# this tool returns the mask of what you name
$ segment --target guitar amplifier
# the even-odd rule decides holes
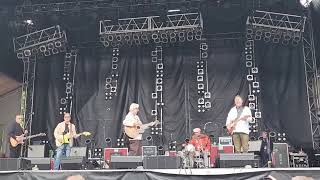
[[[144,157],[143,160],[143,165],[144,169],[177,169],[180,167],[181,163],[181,158],[177,156],[173,157],[174,156],[151,156],[147,157]]]
[[[142,156],[156,156],[157,154],[157,147],[155,146],[142,146]]]
[[[112,156],[127,156],[128,154],[128,148],[105,148],[104,151],[104,157],[105,161],[109,162],[110,161]]]
[[[110,163],[110,168],[115,169],[134,169],[138,167],[138,166],[142,166],[142,157],[140,156],[111,156]]]
[[[45,145],[29,145],[27,149],[28,151],[28,156],[26,157],[31,158],[42,158],[44,157],[45,149]]]
[[[31,165],[31,161],[23,158],[0,158],[0,171],[7,171],[24,170],[31,170],[32,166]]]

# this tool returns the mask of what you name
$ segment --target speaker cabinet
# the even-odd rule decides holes
[[[26,158],[26,159],[31,161],[31,164],[33,168],[36,164],[40,171],[41,170],[49,170],[51,169],[51,165],[50,161],[52,161],[52,165],[54,160],[52,157],[52,159],[48,158]]]
[[[64,170],[79,170],[83,169],[83,164],[85,164],[85,158],[83,157],[69,157],[61,159],[61,169]]]
[[[143,165],[144,169],[176,169],[180,167],[181,161],[180,157],[168,156],[147,156],[149,157],[144,157],[143,161]]]
[[[31,161],[23,158],[0,158],[0,171],[6,171],[23,170],[31,170],[32,166],[31,165]]]
[[[111,156],[110,163],[110,168],[113,169],[134,169],[138,167],[138,166],[142,166],[142,157],[140,156]]]
[[[288,168],[289,166],[289,161],[288,144],[286,143],[273,143],[272,159],[273,165],[274,167],[279,168]]]

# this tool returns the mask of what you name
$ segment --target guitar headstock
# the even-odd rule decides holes
[[[153,125],[155,126],[161,123],[160,122],[159,120],[155,120]]]
[[[82,135],[86,136],[90,136],[91,134],[91,132],[90,132],[84,131],[86,132],[82,132]]]

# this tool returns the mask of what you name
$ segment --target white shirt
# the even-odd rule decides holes
[[[126,116],[123,122],[123,125],[128,126],[134,126],[134,124],[140,124],[141,126],[142,122],[140,120],[140,118],[138,117],[139,116],[132,113],[130,111]],[[142,140],[142,134],[140,134],[135,138],[133,139],[135,140]]]
[[[241,117],[249,115],[250,117],[247,118],[246,121],[242,120],[238,121],[237,125],[236,126],[234,131],[232,132],[236,132],[248,134],[250,133],[249,127],[249,121],[251,121],[252,117],[251,111],[249,107],[245,106],[243,106],[243,110],[240,116],[238,117],[242,118]],[[226,125],[230,124],[229,123],[237,118],[238,114],[236,106],[234,106],[229,112],[227,118]]]

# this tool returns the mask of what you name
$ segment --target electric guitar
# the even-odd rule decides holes
[[[249,115],[248,115],[241,117],[237,118],[231,122],[227,125],[227,130],[230,135],[231,135],[235,132],[232,131],[234,131],[237,124],[240,120],[250,118],[248,117],[252,117]]]
[[[10,143],[11,147],[16,147],[20,144],[23,144],[25,140],[33,138],[42,136],[46,136],[46,134],[44,133],[41,133],[37,134],[24,137],[24,134],[20,135],[21,136],[16,136],[16,138],[10,137]]]
[[[159,121],[157,120],[153,121],[155,122],[151,122],[146,124],[130,126],[124,126],[124,131],[127,136],[133,139],[137,137],[140,134],[144,133],[145,130],[152,126],[158,125],[159,123]]]
[[[58,139],[56,139],[56,144],[57,146],[61,146],[63,144],[68,144],[70,143],[72,138],[70,134],[71,133],[66,133],[68,134],[63,135],[63,137]],[[76,134],[75,136],[81,136],[79,135],[90,136],[91,134],[91,132],[84,131],[84,132]]]

